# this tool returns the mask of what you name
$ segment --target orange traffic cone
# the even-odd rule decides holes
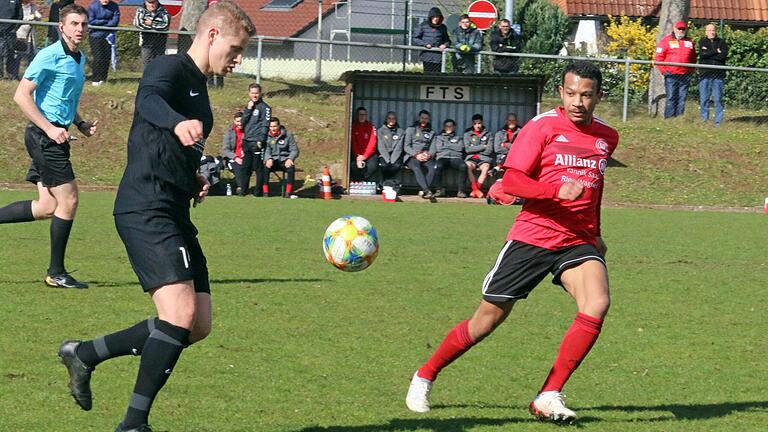
[[[325,166],[323,169],[321,191],[321,195],[324,200],[332,200],[331,181],[331,177],[329,167]]]

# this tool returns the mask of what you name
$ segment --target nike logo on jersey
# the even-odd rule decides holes
[[[191,97],[195,97],[199,95],[201,93],[197,92],[194,92],[192,89],[191,91],[190,89],[189,94]]]
[[[568,143],[569,141],[564,135],[560,135],[554,140],[557,142]]]
[[[172,369],[167,369],[163,372],[165,372],[165,374],[170,375],[172,373]]]

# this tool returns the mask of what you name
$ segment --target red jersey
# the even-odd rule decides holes
[[[360,123],[358,122],[352,122],[352,153],[354,157],[361,155],[367,160],[376,153],[377,139],[376,130],[373,124],[369,122]]]
[[[697,56],[694,42],[688,37],[679,40],[675,38],[674,34],[670,34],[661,39],[656,49],[655,61],[660,62],[689,63],[696,63]],[[659,72],[663,74],[667,73],[677,75],[688,74],[694,72],[694,68],[675,66],[658,65]]]
[[[234,128],[236,139],[235,156],[238,158],[243,158],[242,139],[244,135],[244,129],[240,128],[241,129],[235,128]]]
[[[580,126],[569,120],[563,108],[559,107],[534,118],[523,127],[508,154],[503,166],[524,172],[532,179],[542,183],[560,185],[569,180],[578,181],[584,185],[584,192],[580,198],[572,201],[556,199],[526,199],[522,209],[508,235],[507,240],[516,240],[547,249],[553,249],[580,244],[596,244],[596,237],[600,235],[600,206],[603,188],[603,177],[610,157],[618,143],[619,136],[617,131],[595,116],[590,125]]]

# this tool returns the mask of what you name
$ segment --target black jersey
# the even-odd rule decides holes
[[[201,157],[204,153],[205,141],[213,128],[213,117],[206,86],[207,79],[187,53],[161,56],[146,67],[137,91],[134,116],[128,139],[128,160],[118,191],[113,214],[127,213],[140,210],[166,208],[188,208],[191,200],[198,191],[197,175]],[[203,125],[204,138],[192,146],[183,146],[173,131],[178,123],[192,119],[200,120]]]

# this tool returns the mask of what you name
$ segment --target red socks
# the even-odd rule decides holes
[[[268,194],[269,192],[269,186],[267,184],[263,184],[265,185],[262,185],[262,190],[263,194]]]
[[[551,391],[561,391],[567,381],[587,355],[599,336],[603,322],[603,320],[581,313],[578,313],[573,323],[563,338],[558,355],[550,372],[540,392]]]
[[[293,185],[289,183],[290,184],[286,184],[285,188],[285,192],[287,196],[290,196],[292,192],[293,188]]]
[[[456,325],[447,335],[432,357],[418,370],[417,375],[422,378],[434,381],[440,371],[462,355],[472,347],[475,343],[470,336],[468,327],[469,321],[465,320]]]

